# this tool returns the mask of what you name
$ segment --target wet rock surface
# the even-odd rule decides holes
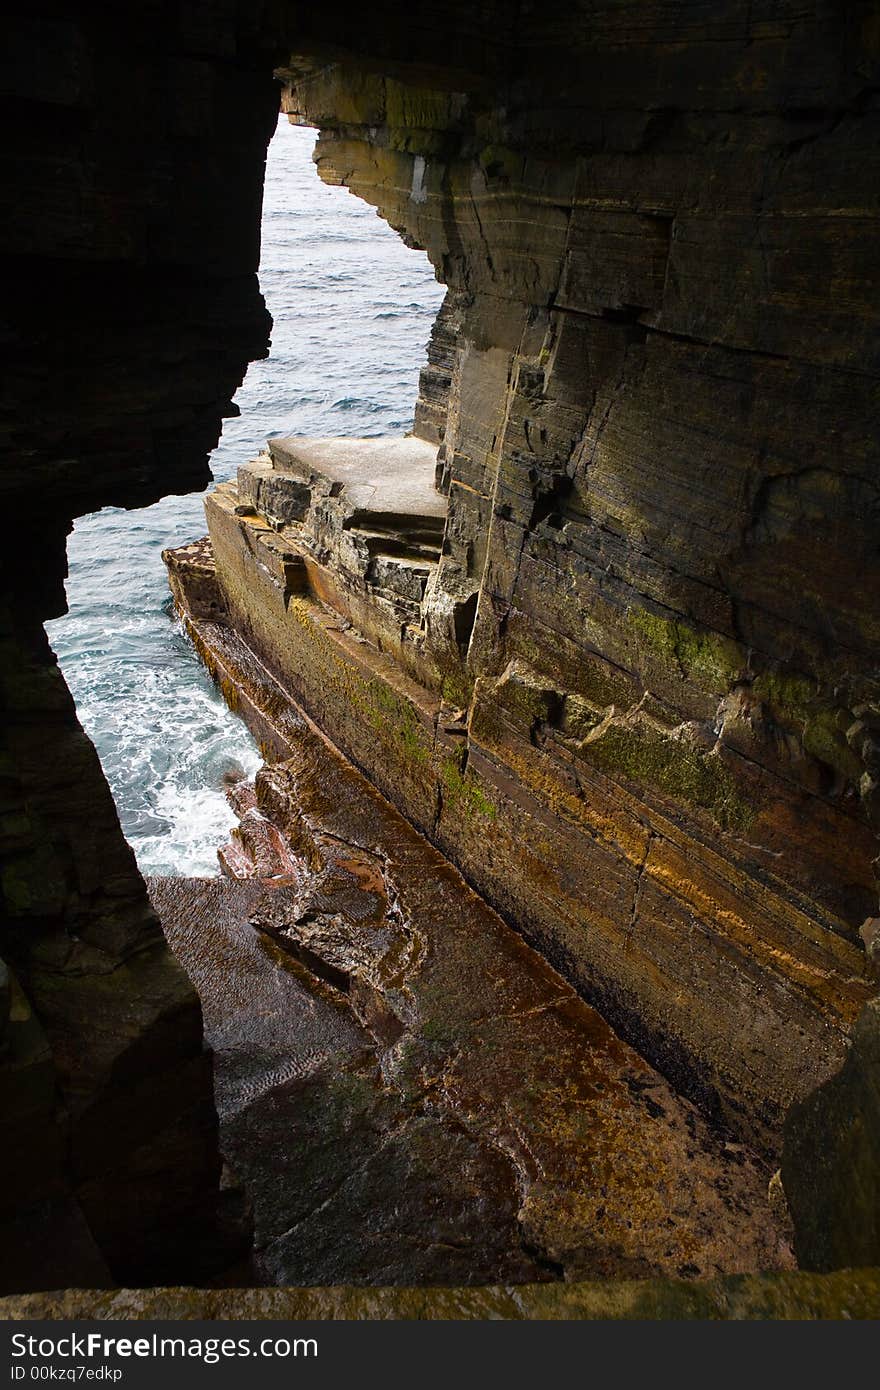
[[[340,668],[342,618],[300,625],[304,704],[332,716],[334,737],[663,1069],[769,1149],[778,1149],[782,1113],[838,1069],[865,996],[858,925],[876,913],[875,846],[880,800],[877,680],[877,26],[874,0],[835,5],[607,6],[486,0],[457,8],[390,3],[312,7],[134,3],[116,8],[33,0],[8,6],[3,82],[11,157],[3,170],[3,489],[11,516],[40,505],[39,545],[31,525],[10,528],[2,552],[4,950],[44,1031],[59,1083],[45,1149],[61,1155],[53,1177],[66,1204],[87,1179],[92,1212],[111,1214],[111,1245],[128,1253],[131,1278],[178,1277],[219,1172],[197,1001],[165,954],[95,756],[80,730],[40,624],[64,610],[64,539],[74,517],[106,505],[135,506],[206,483],[206,460],[247,360],[267,350],[269,327],[257,284],[261,161],[278,109],[273,67],[286,64],[287,105],[322,127],[320,172],[370,198],[409,239],[429,248],[451,292],[432,341],[416,424],[444,453],[440,476],[450,515],[422,645],[401,632],[396,670],[380,655]],[[23,1205],[43,1200],[38,1144],[18,1158],[8,1192]],[[295,617],[303,567],[274,554]],[[161,1132],[161,1098],[174,1090],[177,1124]],[[355,719],[332,678],[361,700]],[[251,625],[271,665],[274,642]],[[356,629],[377,632],[367,603]]]
[[[437,1114],[425,1113],[383,1080],[373,1036],[363,1027],[342,996],[279,947],[249,920],[265,910],[266,886],[257,880],[241,883],[219,880],[152,880],[150,887],[173,949],[186,966],[204,999],[207,1037],[215,1051],[215,1081],[224,1155],[247,1190],[254,1214],[256,1277],[263,1282],[485,1282],[493,1278],[541,1278],[541,1266],[522,1251],[516,1226],[517,1192],[510,1167],[493,1148]]]
[[[799,892],[745,863],[754,830],[737,821],[735,861],[707,822],[697,832],[675,803],[680,792],[715,796],[726,817],[751,816],[750,803],[728,777],[714,737],[693,723],[670,726],[649,689],[630,705],[619,671],[607,690],[607,709],[571,693],[529,661],[513,659],[490,687],[478,681],[470,704],[468,689],[444,682],[440,692],[425,684],[436,665],[425,631],[417,632],[400,611],[378,605],[372,589],[338,563],[319,561],[300,524],[272,525],[261,515],[236,515],[237,490],[226,484],[208,498],[207,510],[225,618],[331,737],[424,832],[460,865],[472,883],[683,1090],[771,1156],[779,1153],[781,1120],[790,1104],[835,1070],[843,1057],[848,1029],[874,989],[861,943],[849,940]],[[649,796],[617,777],[605,754],[631,747],[665,782],[662,797]],[[187,611],[188,560],[167,555],[178,605]],[[292,591],[285,579],[287,559],[302,554],[305,582]],[[757,781],[750,782],[756,816],[767,810]],[[862,852],[841,827],[839,854]],[[801,828],[792,825],[786,843],[802,854]],[[597,673],[586,656],[580,673]],[[740,764],[752,778],[753,762]]]
[[[223,1150],[254,1204],[258,1269],[270,1282],[463,1283],[666,1273],[688,1276],[783,1266],[791,1261],[787,1240],[767,1202],[768,1171],[748,1148],[725,1139],[619,1038],[567,983],[472,891],[453,868],[308,724],[232,631],[208,622],[195,633],[204,653],[264,741],[272,729],[277,757],[258,774],[253,799],[236,788],[234,798],[283,834],[291,852],[269,879],[256,872],[261,854],[236,859],[234,881],[151,881],[151,894],[173,949],[199,990],[215,1061]]]

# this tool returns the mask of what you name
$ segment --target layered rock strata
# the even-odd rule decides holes
[[[222,1148],[253,1202],[258,1271],[272,1283],[461,1283],[654,1274],[709,1276],[719,1272],[786,1266],[792,1256],[767,1194],[769,1172],[745,1147],[715,1135],[697,1110],[633,1052],[547,963],[471,891],[458,874],[306,720],[229,626],[207,619],[190,619],[191,633],[215,676],[254,730],[270,759],[252,786],[238,785],[230,795],[241,822],[220,861],[231,880],[153,880],[150,892],[172,946],[199,990],[215,1062]]]
[[[236,496],[253,501],[252,468],[210,502],[209,521],[222,588],[233,622],[350,756],[628,1037],[739,1133],[775,1151],[785,1110],[841,1065],[853,1020],[872,991],[858,929],[876,903],[877,553],[876,179],[876,34],[861,9],[848,27],[824,15],[822,44],[798,15],[703,17],[685,37],[651,10],[638,36],[620,19],[529,15],[515,31],[521,59],[500,86],[491,70],[469,74],[293,59],[283,72],[290,118],[319,126],[318,173],[372,203],[409,243],[423,247],[450,290],[431,343],[415,429],[439,447],[438,484],[448,503],[441,550],[413,619],[349,553],[348,521],[317,545],[313,522],[255,504],[257,516],[234,518]],[[304,561],[309,591],[282,593],[251,541],[268,526]]]
[[[524,804],[518,842],[537,846],[522,875],[508,840],[480,835],[526,931],[670,1071],[776,1144],[780,1108],[838,1062],[855,1002],[839,1005],[837,974],[858,976],[858,922],[870,913],[876,788],[876,245],[878,31],[873,0],[839,6],[733,0],[713,6],[555,3],[261,5],[141,0],[115,7],[33,0],[6,8],[0,93],[4,118],[2,489],[10,518],[40,518],[8,527],[2,554],[5,701],[2,737],[3,947],[57,1067],[45,1137],[23,1148],[7,1190],[35,1212],[45,1193],[37,1154],[59,1153],[56,1191],[71,1202],[80,1180],[68,1140],[80,1116],[113,1097],[115,1120],[87,1162],[97,1212],[108,1173],[116,1243],[141,1242],[138,1208],[119,1179],[138,1147],[136,1119],[100,1061],[116,1049],[139,1086],[171,1061],[189,1069],[200,1027],[196,1002],[166,957],[107,792],[41,633],[42,621],[63,611],[64,539],[74,517],[102,505],[132,505],[205,484],[206,458],[247,360],[265,351],[269,328],[256,283],[260,172],[278,101],[271,69],[286,65],[290,107],[323,127],[320,170],[371,198],[415,244],[425,245],[450,288],[416,414],[419,432],[442,446],[450,518],[423,619],[453,713],[472,707],[469,765],[457,775],[496,807],[503,784]],[[192,1191],[216,1184],[216,1150],[199,1149],[208,1078],[202,1071],[181,1103]],[[179,990],[185,1041],[155,1028],[146,976],[160,958],[170,998]],[[790,985],[804,951],[831,983],[827,1030],[814,1027],[814,976]],[[167,1250],[188,1200],[168,1181]],[[446,845],[476,879],[475,834]],[[441,694],[427,663],[414,709]],[[717,968],[724,980],[701,1019],[698,999]],[[769,1058],[778,1050],[780,1075],[764,1108]],[[565,697],[547,718],[533,689]],[[374,775],[389,748],[363,745]],[[593,863],[573,886],[567,864]],[[583,891],[598,904],[588,925]]]
[[[695,726],[671,730],[659,720],[659,698],[646,691],[627,713],[612,702],[625,688],[619,671],[606,708],[588,704],[519,656],[511,657],[498,680],[478,682],[473,696],[449,680],[431,631],[444,555],[427,543],[440,496],[426,485],[431,461],[416,465],[417,441],[392,442],[384,459],[374,443],[272,440],[266,457],[240,469],[237,484],[224,485],[208,498],[207,512],[220,587],[208,607],[221,612],[349,755],[585,993],[698,1099],[719,1110],[730,1125],[772,1151],[785,1108],[836,1067],[849,1027],[872,988],[859,946],[834,929],[836,919],[770,874],[751,878],[741,858],[763,810],[751,762],[751,787],[738,787],[719,735],[701,743]],[[639,769],[661,769],[666,787],[647,802],[631,780],[619,781],[599,750],[639,750]],[[727,835],[710,836],[707,821],[697,834],[675,799],[686,785],[718,796],[716,811],[727,820]],[[476,605],[461,602],[446,609],[462,653],[467,650]],[[189,562],[171,557],[172,583],[184,608],[188,602],[176,578]],[[732,863],[724,846],[736,844],[739,858]]]

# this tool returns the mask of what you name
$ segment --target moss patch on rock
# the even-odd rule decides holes
[[[702,753],[681,740],[654,731],[643,725],[632,727],[612,724],[598,737],[583,746],[584,755],[610,775],[621,775],[642,786],[654,789],[690,807],[706,810],[723,829],[744,830],[753,822],[756,812],[739,794],[731,774],[714,755]]]
[[[680,619],[666,618],[643,607],[629,611],[627,625],[651,655],[662,659],[663,664],[672,668],[703,690],[722,693],[742,675],[746,665],[745,654],[735,641],[718,633],[707,630],[700,631]]]
[[[461,813],[470,819],[475,817],[493,820],[497,817],[497,809],[493,802],[487,797],[472,773],[461,771],[458,760],[451,756],[444,759],[441,769],[441,778],[445,796],[455,807]]]
[[[805,752],[851,781],[857,781],[863,769],[861,763],[846,741],[845,731],[855,718],[851,711],[824,698],[817,682],[802,674],[777,671],[764,671],[756,678],[752,687],[753,694],[765,704],[776,722],[796,732],[801,738]]]

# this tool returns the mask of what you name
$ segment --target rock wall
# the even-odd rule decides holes
[[[880,1168],[877,1158],[880,1147],[880,998],[875,998],[862,1012],[853,1031],[851,1047],[841,1071],[793,1109],[787,1119],[781,1176],[795,1221],[798,1260],[803,1268],[819,1270],[880,1264]]]
[[[0,952],[14,972],[16,995],[2,1002],[0,1089],[4,1119],[0,1288],[206,1278],[238,1257],[243,1243],[233,1195],[222,1196],[210,1067],[196,993],[166,947],[95,754],[80,727],[41,624],[64,611],[65,539],[73,518],[104,505],[133,506],[206,485],[208,455],[249,359],[266,352],[269,324],[256,279],[263,158],[278,106],[270,52],[234,4],[55,5],[37,0],[4,16],[0,89],[3,117],[2,380],[0,493],[10,525],[0,555],[3,716],[0,726],[2,905]]]
[[[677,1080],[773,1146],[782,1108],[834,1068],[865,990],[858,927],[873,901],[876,691],[876,305],[873,295],[878,25],[874,5],[737,0],[701,5],[474,2],[313,6],[228,0],[137,0],[125,5],[14,3],[3,24],[2,491],[10,521],[4,540],[3,937],[15,982],[3,995],[3,1091],[20,1123],[4,1190],[22,1213],[36,1253],[32,1271],[3,1275],[7,1284],[196,1276],[186,1262],[216,1203],[218,1166],[197,1002],[165,950],[101,775],[43,637],[42,621],[63,611],[64,541],[73,517],[103,505],[137,505],[206,483],[206,458],[248,359],[265,352],[269,326],[256,281],[262,160],[278,104],[272,67],[286,65],[290,106],[321,125],[320,171],[373,201],[402,233],[427,249],[451,290],[418,405],[418,432],[444,442],[439,479],[450,500],[444,544],[408,654],[424,676],[411,688],[381,652],[368,658],[383,675],[361,710],[382,709],[386,733],[348,738],[344,703],[327,701],[337,737],[558,965]],[[49,1262],[63,1218],[76,1256],[62,1272]],[[149,1131],[173,1081],[177,1112],[159,1138]]]
[[[153,880],[151,892],[173,944],[198,987],[217,1057],[217,1090],[224,1149],[253,1200],[257,1265],[271,1283],[484,1283],[664,1272],[694,1277],[790,1265],[786,1220],[768,1194],[769,1172],[747,1148],[716,1132],[591,1009],[313,727],[226,622],[189,616],[186,625],[213,675],[258,739],[268,760],[251,787],[239,782],[229,797],[241,821],[220,856],[227,880]],[[166,554],[178,594],[202,607],[207,588],[207,557],[186,547]]]
[[[263,505],[261,513],[311,560],[312,597],[328,602],[372,642],[392,693],[353,696],[355,676],[332,677],[339,646],[322,651],[295,595],[276,596],[247,550],[247,522],[219,495],[208,514],[220,571],[236,622],[340,743],[470,877],[642,1050],[741,1133],[774,1150],[785,1109],[841,1065],[849,1027],[871,990],[858,929],[874,906],[878,568],[874,536],[877,500],[876,77],[878,34],[869,11],[717,5],[685,20],[648,7],[637,30],[629,8],[524,11],[501,81],[488,61],[476,76],[292,59],[283,104],[293,118],[319,126],[318,172],[371,202],[408,241],[425,248],[450,291],[431,342],[415,430],[440,444],[438,480],[449,501],[442,553],[428,580],[417,623],[399,607],[400,634],[382,630],[372,578]],[[237,495],[254,501],[246,468]],[[364,700],[386,716],[363,719]]]

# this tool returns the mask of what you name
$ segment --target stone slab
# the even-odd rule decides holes
[[[268,447],[275,468],[298,473],[320,474],[344,486],[348,500],[353,507],[376,515],[445,517],[447,505],[446,498],[434,488],[437,446],[412,436],[391,439],[321,438],[290,436],[269,439]]]

